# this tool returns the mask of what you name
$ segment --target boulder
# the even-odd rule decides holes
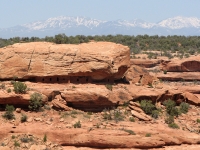
[[[135,117],[136,117],[141,120],[145,121],[149,121],[152,120],[151,117],[141,112],[141,113],[138,112],[134,110],[131,110],[131,114]]]
[[[52,100],[52,104],[54,108],[58,109],[62,109],[66,111],[72,110],[72,108],[68,107],[66,104],[66,102],[64,103],[61,101],[57,99],[53,99],[55,100]]]
[[[185,92],[181,95],[185,98],[186,102],[187,102],[194,105],[200,106],[200,101],[199,97],[194,94],[193,94],[189,92]]]
[[[144,111],[140,108],[135,106],[129,105],[129,108],[138,112],[139,113],[144,113]]]
[[[141,105],[140,104],[136,102],[130,101],[129,104],[133,106],[139,107],[140,109]]]
[[[151,76],[147,70],[145,68],[134,65],[131,65],[127,72],[126,71],[125,77],[127,81],[133,84],[138,83],[140,83],[140,85],[145,85],[150,84],[155,80],[158,78]]]
[[[20,79],[24,79],[32,81],[45,82],[88,82],[91,80],[102,80],[106,79],[108,81],[117,79],[121,79],[129,67],[130,63],[130,51],[128,47],[122,45],[109,42],[95,42],[85,43],[77,45],[67,44],[56,44],[44,42],[34,42],[30,43],[19,43],[9,46],[0,49],[0,79],[11,79],[15,76]]]

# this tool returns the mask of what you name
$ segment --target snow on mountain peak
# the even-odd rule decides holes
[[[70,17],[60,16],[58,17],[50,18],[44,21],[39,21],[31,23],[25,24],[23,26],[33,30],[41,30],[47,28],[62,28],[78,26],[82,25],[87,27],[89,28],[96,27],[100,24],[104,22],[106,22],[100,20],[87,18],[83,17]]]
[[[156,24],[154,23],[149,23],[139,19],[137,19],[130,21],[122,20],[118,21],[119,23],[119,24],[131,27],[135,27],[150,28],[152,27]]]
[[[195,17],[186,17],[176,16],[178,17],[170,18],[169,18],[158,23],[159,26],[173,29],[178,29],[191,27],[200,28],[200,19],[199,19]]]

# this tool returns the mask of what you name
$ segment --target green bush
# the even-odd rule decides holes
[[[151,137],[151,133],[146,133],[145,137]]]
[[[76,128],[81,128],[81,124],[79,120],[78,122],[77,122],[73,125],[75,129]]]
[[[197,123],[200,123],[200,119],[197,119]]]
[[[47,142],[47,135],[45,134],[43,138],[43,142]]]
[[[27,115],[23,114],[22,113],[21,120],[22,123],[27,121]]]
[[[166,101],[165,100],[164,104],[166,108],[167,113],[171,116],[178,116],[180,114],[180,110],[179,112],[178,108],[176,108],[176,103],[172,100],[170,99]]]
[[[179,127],[176,123],[172,122],[174,123],[168,124],[169,127],[175,129],[179,129]]]
[[[113,118],[116,122],[121,121],[125,120],[124,119],[124,116],[123,116],[121,111],[116,109],[117,110],[114,110],[113,114]]]
[[[10,105],[6,105],[6,107],[5,111],[7,111],[3,114],[3,118],[8,119],[8,120],[15,119],[15,117],[13,113],[14,109],[15,110],[14,106]]]
[[[163,73],[166,74],[167,74],[167,70],[164,70]]]
[[[151,116],[156,119],[159,117],[159,112],[160,114],[159,110],[153,110]]]
[[[174,123],[174,116],[168,115],[170,116],[167,116],[166,120],[165,118],[165,123],[170,124]]]
[[[130,117],[129,120],[131,122],[135,122],[135,121],[134,117]]]
[[[32,94],[29,102],[29,106],[28,106],[30,110],[35,111],[40,111],[42,106],[42,95],[38,93],[37,94],[36,92]]]
[[[131,130],[127,129],[121,129],[124,131],[130,134],[131,135],[135,135],[135,132]]]
[[[150,100],[142,100],[140,103],[140,105],[142,109],[146,114],[151,115],[153,110],[156,110],[156,106],[152,104],[152,101]]]
[[[186,114],[187,113],[189,108],[189,104],[184,102],[183,101],[180,105],[180,112]]]
[[[20,137],[20,141],[24,143],[28,143],[33,141],[33,138],[31,137],[25,136],[21,138]]]
[[[11,93],[11,89],[10,88],[6,90],[8,91],[6,92]]]
[[[5,89],[6,87],[5,88],[5,83],[3,83],[0,85],[0,89]]]
[[[20,147],[20,143],[18,143],[15,139],[14,143],[14,147]]]
[[[112,84],[106,84],[105,86],[108,90],[112,91],[113,87],[112,88]]]
[[[26,93],[27,87],[25,83],[21,82],[14,82],[14,85],[13,83],[15,93],[23,94]]]
[[[108,120],[112,120],[112,116],[110,112],[104,112],[103,115],[103,119]]]

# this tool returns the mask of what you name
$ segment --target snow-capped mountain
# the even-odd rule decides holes
[[[90,28],[96,27],[102,23],[106,22],[105,21],[101,21],[99,20],[93,19],[82,17],[69,17],[59,16],[61,17],[51,18],[50,18],[44,21],[39,21],[22,25],[24,27],[26,27],[31,30],[41,30],[49,28],[68,28],[76,26],[84,26]]]
[[[158,23],[158,26],[172,29],[190,28],[194,27],[195,28],[200,28],[200,19],[199,19],[195,17],[186,17],[176,16],[178,17],[170,18],[169,18]]]
[[[83,35],[106,35],[110,34],[139,35],[147,34],[150,35],[186,35],[184,36],[200,35],[200,19],[193,17],[182,17],[178,16],[173,18],[169,18],[161,21],[157,23],[152,23],[137,19],[129,21],[125,20],[106,21],[102,20],[93,19],[84,17],[72,17],[61,16],[52,18],[42,21],[38,21],[21,25],[16,26],[9,28],[4,29],[0,29],[0,38],[7,38],[19,36],[21,37],[28,36],[28,37],[35,36],[41,37],[50,36],[54,36],[55,34],[64,33],[68,36]]]

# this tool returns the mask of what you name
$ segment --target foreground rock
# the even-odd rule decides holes
[[[89,147],[96,148],[133,148],[146,149],[155,148],[172,145],[191,144],[198,144],[200,136],[196,134],[187,132],[182,130],[177,130],[168,128],[167,126],[162,124],[158,122],[155,124],[147,125],[149,124],[143,124],[127,122],[121,122],[115,125],[115,129],[109,129],[95,128],[89,132],[87,127],[67,129],[68,128],[57,129],[52,126],[46,126],[46,124],[38,123],[37,124],[29,123],[27,127],[27,125],[21,124],[14,129],[9,124],[1,127],[0,136],[1,134],[0,140],[4,139],[8,135],[11,130],[13,134],[28,133],[42,138],[46,134],[49,141],[56,143],[63,146]],[[135,131],[135,136],[129,133],[130,130]],[[145,137],[146,133],[151,133],[151,137]],[[124,126],[124,129],[120,128]]]

